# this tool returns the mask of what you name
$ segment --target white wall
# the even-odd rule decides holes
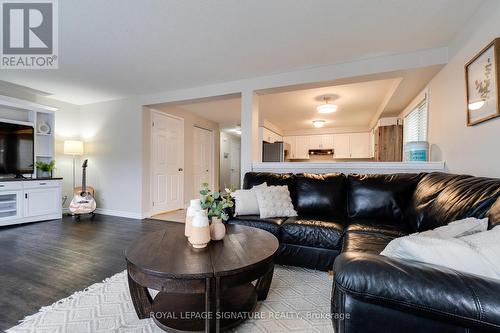
[[[80,122],[81,135],[85,143],[86,154],[84,157],[89,159],[88,170],[88,183],[96,188],[96,198],[99,209],[104,213],[120,215],[138,218],[142,216],[142,154],[143,150],[142,139],[142,117],[140,106],[132,99],[118,100],[86,105],[81,107]]]
[[[486,2],[457,36],[450,48],[450,61],[431,81],[428,86],[429,92],[429,102],[428,139],[431,146],[431,160],[436,161],[444,160],[450,173],[465,173],[480,176],[500,177],[500,117],[469,128],[466,124],[466,107],[464,65],[478,52],[495,38],[500,36],[500,1],[493,1]]]

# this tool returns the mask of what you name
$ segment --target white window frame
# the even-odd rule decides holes
[[[403,121],[403,143],[418,141],[428,141],[428,130],[429,116],[428,105],[429,107],[428,99],[428,95],[429,94],[425,93],[422,99],[412,107],[408,113],[404,116]],[[415,120],[419,123],[422,121],[426,122],[423,125],[417,124],[417,131],[420,133],[414,134],[408,134],[410,117],[421,117],[422,115],[426,116],[422,119],[424,120],[419,119]],[[421,134],[419,128],[425,132]]]

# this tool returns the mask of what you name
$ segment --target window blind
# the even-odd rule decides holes
[[[415,107],[404,119],[403,133],[404,135],[404,142],[423,141],[427,141],[427,100],[425,99]]]

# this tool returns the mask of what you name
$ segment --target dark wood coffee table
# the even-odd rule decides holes
[[[184,224],[167,226],[164,231],[141,237],[127,249],[126,254],[129,288],[136,313],[140,319],[152,318],[159,327],[166,331],[175,332],[220,332],[234,327],[249,317],[254,309],[258,300],[266,299],[272,279],[274,266],[274,256],[278,248],[278,240],[271,233],[251,227],[228,225],[224,240],[210,243],[205,249],[195,249],[190,246],[184,234]],[[161,291],[153,299],[147,288]]]

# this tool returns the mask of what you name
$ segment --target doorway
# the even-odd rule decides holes
[[[241,146],[240,137],[234,134],[229,130],[221,131],[220,140],[220,189],[230,188],[239,189],[240,187],[240,156]]]
[[[193,166],[194,194],[198,195],[202,183],[208,183],[211,190],[215,191],[214,176],[214,136],[212,131],[198,126],[194,126],[193,131]]]
[[[165,114],[160,112],[152,111],[151,116],[151,168],[152,180],[151,187],[152,207],[151,211],[153,215],[183,208],[184,196],[184,119]]]

